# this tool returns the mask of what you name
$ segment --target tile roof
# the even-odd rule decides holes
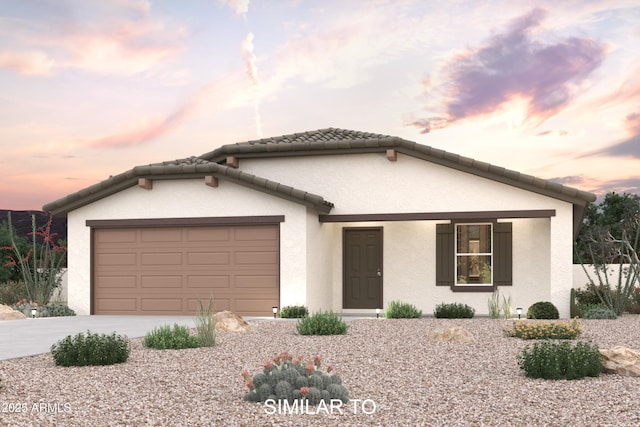
[[[393,136],[334,128],[323,129],[225,145],[200,156],[195,156],[137,167],[43,206],[43,210],[58,214],[64,214],[99,199],[137,184],[138,178],[163,179],[189,178],[211,175],[304,204],[324,213],[328,212],[334,205],[320,196],[262,178],[222,165],[228,156],[240,158],[297,156],[383,152],[389,149],[414,157],[572,203],[574,207],[574,230],[580,225],[586,205],[596,200],[594,194],[476,160]]]

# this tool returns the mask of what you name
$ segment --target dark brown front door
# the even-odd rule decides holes
[[[344,228],[343,233],[343,309],[369,309],[382,308],[383,292],[382,281],[382,228]]]

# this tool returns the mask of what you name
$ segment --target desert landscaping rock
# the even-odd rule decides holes
[[[26,317],[22,312],[15,310],[10,307],[6,305],[0,304],[0,320],[15,320],[26,319]]]
[[[605,370],[610,373],[615,373],[619,375],[635,377],[640,377],[640,351],[621,346],[617,346],[611,349],[599,349]]]
[[[50,354],[0,361],[0,375],[4,387],[0,392],[0,403],[13,411],[0,413],[0,425],[13,426],[272,426],[585,426],[640,426],[640,379],[605,373],[598,378],[552,381],[526,378],[517,366],[516,356],[521,349],[533,342],[503,336],[502,328],[512,322],[484,318],[468,319],[422,319],[349,320],[350,328],[345,336],[301,336],[296,333],[295,322],[264,320],[250,322],[252,330],[244,332],[220,332],[215,347],[180,350],[156,350],[144,348],[139,339],[133,339],[130,359],[124,364],[93,367],[56,367]],[[333,365],[355,402],[343,407],[343,413],[269,413],[264,404],[244,402],[241,397],[247,392],[240,372],[258,373],[263,363],[284,351],[307,358],[320,355],[324,366]],[[626,315],[614,321],[587,320],[582,322],[584,332],[580,340],[592,341],[602,348],[621,346],[632,348],[640,341],[640,316]],[[473,335],[473,340],[465,343],[431,340],[430,333],[448,325],[457,325]]]
[[[251,330],[251,326],[239,315],[233,312],[225,310],[225,311],[218,312],[215,314],[216,326],[216,331],[220,332],[225,331],[237,331],[243,332]]]

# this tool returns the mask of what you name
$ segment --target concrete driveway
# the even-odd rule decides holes
[[[69,335],[74,335],[80,332],[104,333],[109,334],[115,332],[121,335],[125,335],[129,338],[143,337],[155,327],[167,324],[172,325],[176,323],[187,326],[191,328],[195,326],[193,316],[127,316],[105,315],[94,315],[90,316],[56,317],[0,321],[0,360],[30,356],[49,352],[53,344]]]

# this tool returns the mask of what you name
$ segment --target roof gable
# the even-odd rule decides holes
[[[444,166],[571,203],[574,210],[574,236],[580,227],[586,206],[597,199],[594,194],[473,159],[393,136],[334,128],[323,129],[225,145],[199,156],[169,161],[137,167],[45,205],[42,209],[61,216],[70,211],[137,184],[139,178],[156,179],[191,179],[210,175],[309,206],[321,213],[328,213],[334,205],[319,195],[313,194],[223,165],[229,155],[238,159],[247,158],[278,157],[366,153],[376,153],[391,150]]]

